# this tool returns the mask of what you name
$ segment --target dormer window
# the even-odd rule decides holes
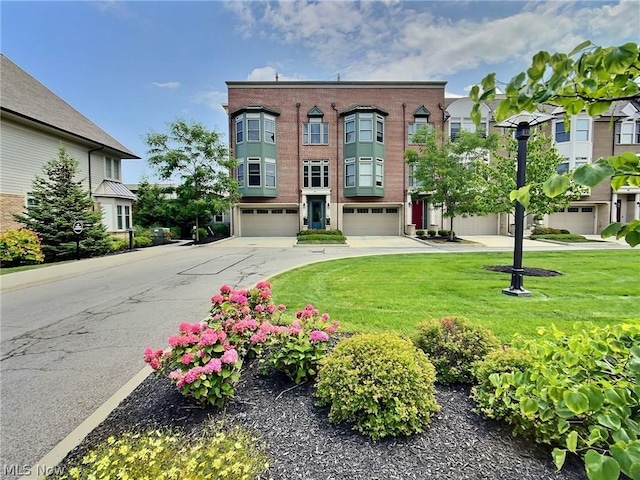
[[[329,124],[324,122],[323,121],[323,112],[315,105],[307,114],[308,118],[308,122],[303,124],[302,133],[303,137],[302,141],[303,145],[329,145]]]

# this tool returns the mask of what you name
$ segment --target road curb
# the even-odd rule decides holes
[[[60,464],[65,457],[84,440],[86,436],[102,423],[114,409],[136,389],[153,371],[149,366],[146,366],[133,377],[115,393],[93,413],[60,442],[48,453],[28,470],[32,473],[26,476],[20,477],[21,479],[32,480],[44,479],[46,474],[55,472],[55,467]]]

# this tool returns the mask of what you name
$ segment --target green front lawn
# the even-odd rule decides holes
[[[597,325],[625,322],[640,323],[640,250],[619,250],[590,252],[525,252],[523,266],[555,270],[564,274],[556,277],[524,277],[524,287],[532,292],[532,297],[513,297],[502,294],[500,290],[510,286],[510,274],[484,270],[483,266],[512,264],[512,253],[471,253],[386,255],[342,259],[308,265],[276,276],[271,279],[274,301],[296,309],[310,303],[340,322],[344,331],[359,332],[393,330],[403,334],[411,334],[416,323],[426,319],[448,316],[463,316],[494,331],[503,341],[509,342],[515,332],[534,337],[537,327],[554,325],[568,330],[574,322],[590,321]]]

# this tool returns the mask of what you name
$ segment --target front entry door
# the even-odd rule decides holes
[[[324,229],[324,200],[312,199],[310,202],[310,227],[313,229]]]

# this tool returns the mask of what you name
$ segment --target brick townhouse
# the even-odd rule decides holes
[[[410,145],[410,134],[425,123],[445,131],[445,82],[343,82],[279,81],[272,82],[228,81],[228,102],[225,106],[228,114],[231,150],[239,163],[236,173],[242,198],[232,213],[232,234],[239,236],[291,236],[305,228],[340,229],[347,235],[401,235],[412,232],[412,202],[408,167],[402,154]]]

